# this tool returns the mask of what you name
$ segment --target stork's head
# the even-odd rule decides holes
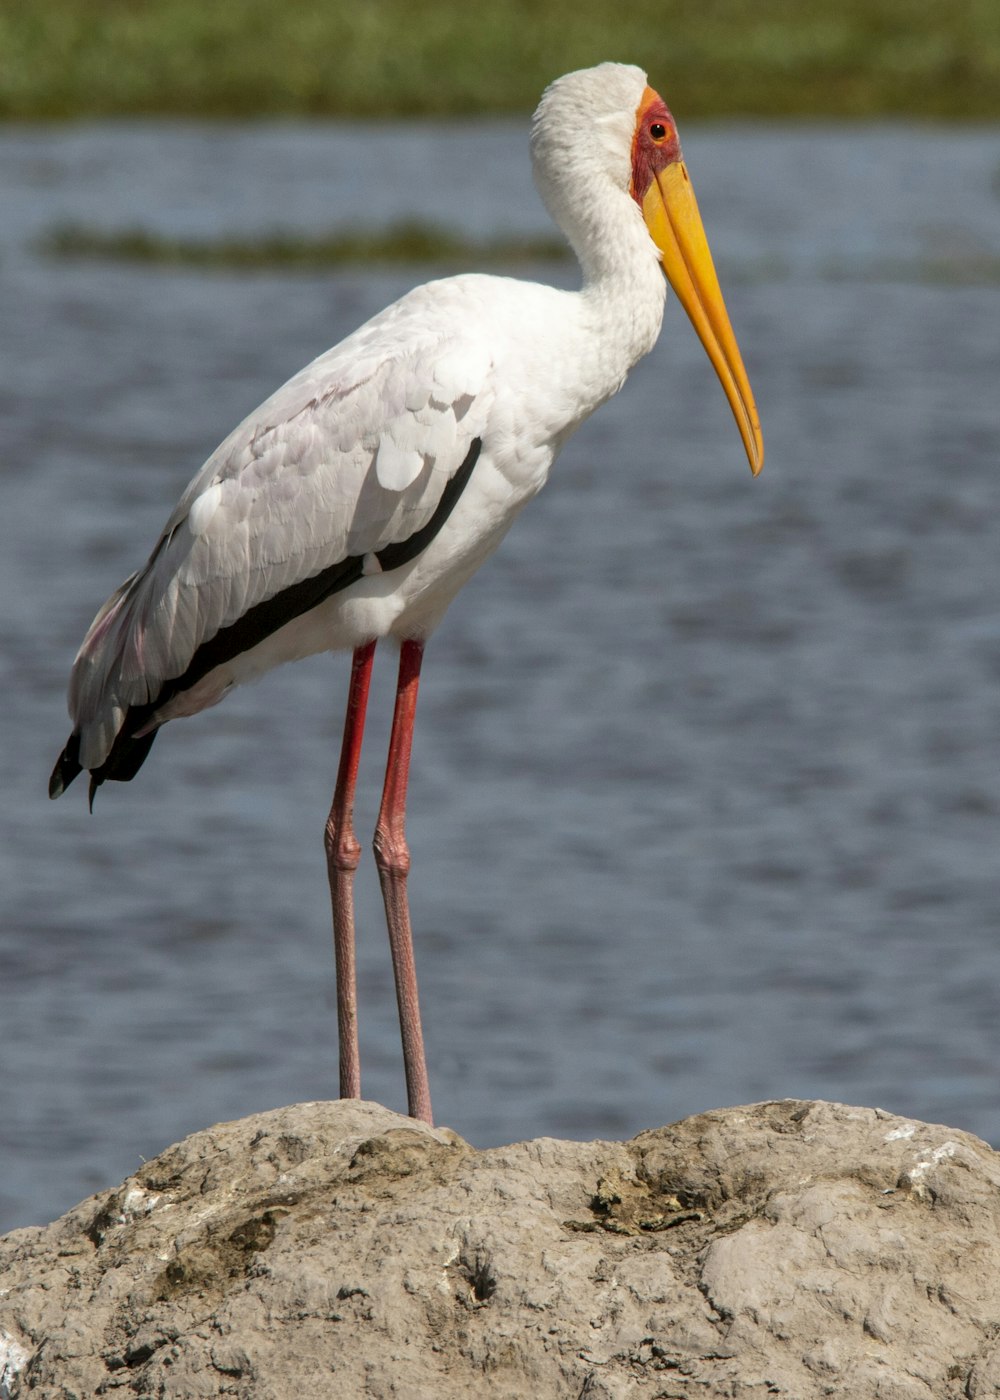
[[[638,207],[668,281],[688,315],[716,371],[736,419],[754,476],[763,465],[763,445],[758,413],[728,316],[672,116],[661,96],[647,84],[646,75],[637,67],[607,63],[558,78],[545,92],[533,119],[531,145],[536,181],[550,211],[576,244],[576,232],[586,234],[586,218],[580,219],[580,182],[592,189],[595,200],[607,195],[630,198]]]

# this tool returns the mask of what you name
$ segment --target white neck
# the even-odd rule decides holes
[[[608,348],[617,347],[625,374],[652,348],[659,334],[665,307],[666,282],[657,252],[643,222],[640,211],[630,196],[612,188],[605,199],[595,200],[577,227],[566,231],[580,262],[583,278],[582,297],[586,320]]]
[[[533,120],[531,143],[534,177],[544,203],[577,254],[584,277],[579,306],[581,325],[599,382],[592,385],[604,398],[617,389],[635,363],[653,347],[662,322],[666,289],[657,251],[629,189],[631,173],[631,144],[637,107],[645,86],[645,75],[637,68],[609,64],[564,77],[547,88]]]
[[[652,349],[659,334],[663,317],[667,285],[655,249],[632,197],[614,188],[604,191],[605,198],[593,200],[581,214],[580,209],[553,211],[575,250],[581,264],[582,284],[580,291],[562,294],[568,301],[553,333],[567,336],[566,350],[555,352],[563,366],[556,375],[561,387],[572,385],[576,407],[571,410],[574,426],[618,391],[637,362]],[[566,376],[567,360],[572,363],[572,376]]]

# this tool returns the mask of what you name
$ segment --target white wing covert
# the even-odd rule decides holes
[[[165,682],[184,675],[198,647],[260,604],[345,560],[362,557],[409,539],[430,521],[446,487],[484,431],[490,408],[490,359],[476,339],[414,328],[405,300],[299,372],[231,433],[186,489],[145,568],[127,580],[96,617],[77,657],[70,689],[70,707],[77,729],[83,729],[85,767],[102,760],[130,707],[154,701]]]

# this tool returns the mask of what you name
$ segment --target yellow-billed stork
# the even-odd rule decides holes
[[[341,1095],[360,1096],[354,953],[353,878],[360,854],[351,819],[374,648],[381,637],[400,643],[400,666],[385,782],[374,845],[385,905],[397,990],[410,1114],[431,1121],[406,888],[405,800],[417,688],[424,642],[461,586],[498,545],[520,510],[543,486],[554,458],[575,428],[614,393],[659,335],[668,280],[696,329],[730,401],[754,475],[762,465],[763,448],[756,408],[726,311],[671,113],[637,67],[609,63],[562,77],[546,89],[533,119],[530,148],[537,187],[581,263],[582,287],[572,292],[497,276],[463,275],[420,285],[298,373],[233,430],[187,487],[148,559],[101,607],[76,657],[68,694],[73,731],[51,777],[50,794],[57,797],[84,768],[90,771],[90,798],[104,781],[133,779],[163,723],[213,706],[233,687],[283,662],[331,649],[354,652],[340,766],[325,832],[336,952]]]

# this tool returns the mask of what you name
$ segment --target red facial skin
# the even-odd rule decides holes
[[[663,99],[648,86],[638,107],[636,125],[632,148],[632,167],[631,192],[640,207],[654,177],[668,165],[682,159],[678,134],[671,114]],[[658,133],[662,126],[663,134]]]

